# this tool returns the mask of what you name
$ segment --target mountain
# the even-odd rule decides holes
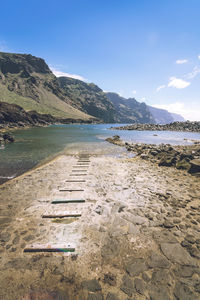
[[[133,98],[129,98],[127,99],[122,97],[115,93],[109,93],[106,93],[107,98],[112,102],[117,113],[117,119],[118,123],[155,123],[155,121],[149,110],[147,105],[145,103],[141,103],[137,101]]]
[[[185,122],[186,121],[181,115],[174,113],[169,113],[171,114],[173,118],[173,122]]]
[[[43,59],[31,55],[7,53],[0,52],[0,101],[19,105],[27,111],[35,110],[39,113],[46,114],[50,114],[57,118],[67,118],[87,120],[93,119],[92,117],[85,113],[71,106],[72,100],[68,98],[60,87],[60,84]]]
[[[60,87],[64,90],[66,97],[70,98],[72,101],[70,104],[74,107],[88,114],[100,119],[104,122],[111,123],[118,121],[118,116],[117,112],[109,100],[104,92],[96,85],[92,83],[86,83],[82,81],[75,79],[67,77],[59,77],[58,80],[60,84]]]
[[[157,108],[156,107],[148,106],[149,109],[154,119],[157,124],[165,124],[172,123],[176,121],[184,122],[185,120],[182,116],[177,114],[171,113],[166,110]]]
[[[96,85],[92,83],[88,83],[75,79],[67,77],[56,77],[42,58],[35,57],[29,54],[22,54],[6,53],[0,52],[0,102],[4,102],[18,105],[27,112],[34,111],[34,113],[50,115],[57,120],[59,119],[89,122],[95,121],[107,123],[157,123],[164,124],[176,121],[182,121],[182,116],[171,114],[165,110],[158,109],[139,102],[133,98],[124,98],[115,93],[105,93]]]
[[[106,93],[107,98],[112,102],[115,108],[118,113],[118,122],[123,123],[140,123],[165,124],[171,123],[177,121],[185,121],[183,117],[180,115],[171,113],[166,110],[162,109],[160,109],[138,102],[135,98],[131,98],[125,99],[127,98],[122,97],[115,93]]]

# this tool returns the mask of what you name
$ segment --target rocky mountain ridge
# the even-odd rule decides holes
[[[151,108],[144,103],[139,102],[133,98],[126,99],[115,93],[105,93],[96,85],[92,83],[88,83],[75,79],[67,77],[56,77],[42,58],[35,57],[29,54],[17,54],[0,52],[0,102],[6,102],[12,104],[16,104],[20,106],[26,111],[35,111],[40,114],[47,114],[57,119],[63,119],[82,120],[85,122],[91,122],[95,121],[107,123],[168,123],[174,121],[174,117],[166,111],[163,115],[163,110]]]

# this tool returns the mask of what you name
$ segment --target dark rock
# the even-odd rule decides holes
[[[139,278],[136,278],[134,281],[135,288],[138,293],[142,295],[144,295],[145,291],[145,285],[143,280]]]
[[[120,300],[117,295],[112,293],[108,293],[106,299],[107,300]]]
[[[148,261],[148,266],[151,268],[170,268],[171,264],[168,260],[167,258],[162,255],[161,255],[158,253],[153,253],[150,257]]]
[[[109,284],[111,286],[115,286],[116,284],[116,276],[110,273],[106,273],[105,275],[104,273],[104,280],[103,278],[104,283]]]
[[[130,297],[132,296],[132,295],[135,291],[134,285],[132,280],[131,279],[128,275],[124,275],[122,279],[122,283],[120,287],[121,290]]]
[[[189,170],[189,173],[193,174],[196,173],[200,173],[200,159],[195,159],[190,161],[191,167]]]
[[[96,292],[101,291],[101,289],[102,289],[100,284],[99,283],[96,279],[92,279],[94,280],[90,280],[82,282],[82,286],[83,288],[89,290],[87,291]]]
[[[163,253],[170,261],[183,265],[195,265],[195,263],[194,261],[185,249],[179,244],[178,243],[174,244],[166,243],[162,243],[161,245],[161,249]]]
[[[102,294],[101,293],[98,293],[94,294],[88,294],[88,296],[87,300],[103,300],[104,299]]]
[[[170,285],[171,278],[168,270],[162,269],[160,270],[158,270],[153,272],[151,281],[153,284],[157,284]]]
[[[166,287],[166,285],[159,285],[159,286],[151,284],[148,288],[149,292],[150,300],[172,300],[172,298],[171,298],[169,290]],[[183,299],[179,299],[177,300],[181,300]]]
[[[165,220],[163,224],[164,227],[167,228],[173,228],[175,225],[169,220]]]
[[[195,271],[195,268],[194,267],[186,266],[178,266],[180,267],[176,268],[174,272],[175,272],[176,276],[183,277],[187,277],[185,278],[189,277],[191,278]]]
[[[186,285],[183,283],[177,282],[175,286],[174,293],[174,294],[176,298],[176,299],[181,300],[198,300],[199,298],[199,296],[198,295],[194,295],[194,294],[190,288]]]
[[[1,233],[0,236],[0,241],[3,242],[8,242],[10,239],[11,235],[9,233],[5,232],[6,233]]]
[[[133,277],[133,276],[137,276],[141,273],[147,270],[148,269],[145,263],[145,260],[140,258],[135,258],[133,259],[127,263],[126,267],[125,268],[128,274]]]
[[[194,236],[192,235],[186,235],[185,240],[192,244],[194,244],[196,240]]]

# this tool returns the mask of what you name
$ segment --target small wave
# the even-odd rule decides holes
[[[0,176],[0,179],[12,179],[16,176],[14,175],[12,176]]]

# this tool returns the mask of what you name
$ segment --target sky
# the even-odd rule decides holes
[[[172,112],[179,113],[189,120],[200,120],[200,0],[194,0],[86,0],[39,0],[8,0],[1,3],[0,33],[0,51],[20,53],[27,53],[44,58],[53,71],[58,76],[65,75],[89,82],[93,82],[105,91],[115,92],[124,97],[136,98],[140,102],[145,102],[149,105],[167,109]]]

